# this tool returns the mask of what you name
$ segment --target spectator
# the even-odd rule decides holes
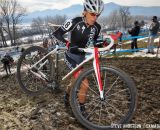
[[[21,52],[22,54],[25,50],[23,47],[21,50]]]
[[[134,37],[132,38],[131,47],[132,51],[134,49],[138,49],[137,42],[137,38],[133,38],[139,35],[140,29],[139,22],[137,21],[134,22],[134,27],[130,30],[128,30],[128,33],[132,35],[130,36]]]
[[[17,53],[19,51],[19,47],[17,45],[16,49]]]
[[[154,46],[154,40],[157,36],[157,35],[159,28],[159,23],[157,19],[157,16],[153,16],[151,26],[150,24],[149,31],[148,45],[147,48],[148,48],[148,52],[146,53],[150,53],[154,54],[154,49],[153,44]]]
[[[48,39],[46,38],[44,39],[43,40],[43,47],[47,49],[48,49]]]
[[[10,71],[11,65],[12,65],[14,61],[12,57],[7,53],[6,53],[4,57],[3,57],[1,61],[3,64],[4,70],[6,71],[7,77],[10,73],[11,75],[11,69]]]

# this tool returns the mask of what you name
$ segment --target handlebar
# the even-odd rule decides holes
[[[98,50],[99,52],[108,51],[111,49],[114,44],[114,41],[118,39],[122,34],[121,32],[116,33],[118,34],[104,35],[103,38],[104,40],[102,41],[107,41],[108,38],[110,41],[109,45],[105,47],[101,48],[98,48]],[[93,47],[89,47],[91,48],[78,48],[79,50],[87,53],[93,53],[94,50]],[[62,49],[67,49],[67,47],[66,47]]]
[[[103,39],[108,39],[109,37],[110,41],[110,44],[107,46],[103,48],[98,48],[98,50],[99,52],[106,51],[110,50],[114,44],[114,39],[111,37],[113,36],[107,35],[103,37],[105,38]],[[91,48],[80,48],[78,49],[87,53],[93,53],[93,47],[89,47]]]

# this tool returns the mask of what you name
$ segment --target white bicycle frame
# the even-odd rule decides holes
[[[111,42],[109,45],[103,48],[99,48],[95,47],[91,48],[80,48],[78,49],[82,50],[87,53],[90,53],[90,56],[83,61],[83,62],[78,65],[66,75],[61,79],[64,80],[65,80],[71,77],[76,71],[80,69],[83,65],[91,60],[93,60],[93,65],[96,76],[97,82],[99,87],[100,97],[102,99],[104,99],[103,88],[101,78],[100,68],[99,61],[99,52],[109,51],[112,46],[114,45],[114,41],[112,37],[113,36],[107,35],[103,38],[109,38]],[[32,71],[32,68],[36,67],[37,63],[38,64],[48,56],[55,53],[59,50],[67,50],[67,48],[65,47],[61,47],[57,45],[56,44],[56,48],[50,52],[37,62],[31,67],[29,68],[33,74],[34,74],[40,78],[44,80],[43,78],[47,79],[45,75],[40,71],[38,71],[38,75],[36,72]],[[39,70],[46,62],[45,62],[37,69]]]

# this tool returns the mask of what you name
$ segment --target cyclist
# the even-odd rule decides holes
[[[68,20],[60,27],[53,33],[53,36],[60,41],[65,42],[68,48],[68,49],[66,53],[65,54],[65,61],[67,65],[71,70],[77,66],[79,64],[85,59],[85,53],[77,49],[80,48],[84,48],[88,47],[91,43],[95,44],[100,32],[101,28],[101,27],[96,21],[103,10],[104,6],[104,4],[102,0],[85,0],[84,3],[84,7],[83,16],[81,17],[76,17],[72,19]],[[84,108],[85,96],[87,92],[87,86],[88,82],[86,78],[84,81],[84,84],[81,85],[81,88],[79,94],[79,100],[82,111]],[[74,83],[74,82],[81,70],[79,70],[79,71],[75,73],[73,78],[71,80],[71,84],[67,87],[64,98],[66,104],[68,104],[68,100],[71,88]],[[69,32],[69,41],[65,40],[63,36],[66,32]]]

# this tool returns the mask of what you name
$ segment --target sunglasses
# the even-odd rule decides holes
[[[94,16],[98,17],[101,15],[99,14],[93,13],[89,13],[91,16],[96,17]]]

